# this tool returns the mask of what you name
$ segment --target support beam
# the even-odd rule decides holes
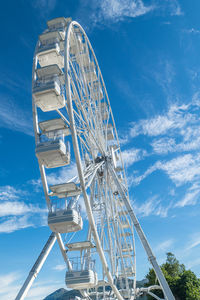
[[[156,258],[153,253],[151,248],[143,231],[136,216],[126,195],[124,190],[121,185],[115,172],[110,162],[108,162],[108,167],[111,174],[118,189],[118,191],[123,200],[127,210],[132,220],[138,235],[145,250],[147,254],[148,258],[152,265],[164,294],[166,300],[175,300],[175,299],[164,276],[161,269],[158,264]]]
[[[23,300],[27,294],[30,288],[42,267],[54,244],[56,240],[56,236],[55,233],[51,233],[51,234],[48,240],[45,245],[36,261],[29,274],[23,285],[15,299],[16,300]]]

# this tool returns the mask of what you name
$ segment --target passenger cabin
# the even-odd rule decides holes
[[[78,186],[73,182],[71,182],[67,183],[54,185],[49,187],[51,191],[50,197],[51,196],[55,196],[59,198],[72,197],[73,197],[77,196],[81,194],[81,188]]]
[[[122,229],[123,228],[129,228],[130,227],[129,223],[125,220],[121,222]]]
[[[41,135],[36,146],[35,152],[40,164],[43,164],[47,168],[54,168],[59,167],[70,164],[70,150],[69,143],[66,144],[64,140],[64,136],[70,134],[69,128],[66,124],[62,119],[52,119],[44,122],[40,122],[39,125],[41,131]]]
[[[64,210],[59,210],[55,212],[49,212],[48,217],[48,225],[53,232],[61,233],[65,233],[74,232],[78,231],[82,229],[83,225],[82,219],[80,213],[75,209],[62,209]]]
[[[87,82],[92,82],[97,81],[97,74],[96,76],[95,66],[93,62],[90,62],[88,65],[84,66],[84,75],[86,79]]]
[[[36,72],[37,78],[33,87],[33,97],[36,105],[44,112],[51,111],[64,107],[65,103],[65,98],[64,96],[62,87],[64,83],[64,75],[62,71],[59,67],[59,66],[55,64],[53,65],[47,66],[36,70]]]
[[[83,250],[95,248],[95,245],[90,241],[80,241],[82,242],[68,243],[67,242],[66,246],[68,249],[68,251],[83,251]]]
[[[76,62],[80,65],[78,66],[82,66],[84,68],[90,65],[90,61],[89,54],[86,47],[86,44],[83,44],[80,40],[80,48],[78,50],[81,52],[76,52]],[[77,50],[77,47],[76,48]]]
[[[81,271],[70,271],[66,272],[65,281],[67,287],[73,289],[87,289],[95,287],[97,285],[98,281],[97,273],[92,270],[85,270]]]
[[[84,255],[82,255],[83,250],[88,250],[93,248],[96,246],[90,241],[82,241],[84,242],[80,242],[68,244],[65,245],[68,247],[68,251],[80,251],[79,263],[78,264],[76,260],[75,263],[72,260],[72,269],[66,272],[66,274],[65,281],[68,288],[77,289],[87,289],[95,287],[98,283],[98,279],[97,274],[94,269],[94,261],[92,261],[90,257]]]
[[[131,252],[133,249],[131,245],[132,244],[123,244],[122,247],[122,252]]]
[[[100,108],[101,110],[100,111],[102,119],[103,120],[107,120],[109,115],[108,110],[108,106],[106,102],[102,102]]]
[[[56,30],[62,30],[66,27],[68,23],[72,21],[72,19],[71,18],[57,17],[59,18],[55,18],[51,20],[50,19],[47,23],[47,27],[48,25],[49,30],[53,31]]]
[[[103,97],[103,93],[101,83],[98,81],[93,81],[95,82],[91,83],[90,88],[91,97],[95,100],[101,100]]]
[[[39,38],[40,44],[37,52],[37,56],[39,61],[40,66],[43,67],[54,64],[56,64],[61,68],[65,67],[64,66],[64,57],[62,53],[65,36],[65,31],[63,30],[58,30],[54,31],[48,31],[39,36]]]
[[[107,135],[107,140],[109,141],[114,139],[114,133],[113,128],[111,124],[108,124]]]

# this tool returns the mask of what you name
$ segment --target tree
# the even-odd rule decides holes
[[[184,265],[179,263],[175,256],[170,252],[168,252],[167,255],[166,263],[162,264],[161,267],[163,273],[169,285],[176,300],[200,300],[200,281],[192,271],[186,270]],[[153,269],[150,269],[148,274],[145,276],[148,280],[147,286],[159,284]],[[159,291],[155,291],[155,294],[160,297],[164,297],[163,296],[162,292],[158,290]],[[148,299],[154,299],[150,296],[148,296]]]

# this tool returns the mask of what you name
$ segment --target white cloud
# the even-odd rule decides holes
[[[178,130],[181,134],[181,130],[185,128],[186,125],[191,124],[198,124],[198,112],[194,113],[190,113],[190,109],[195,108],[196,110],[199,109],[199,103],[193,103],[190,105],[178,105],[174,104],[170,106],[168,111],[162,115],[157,116],[147,120],[142,120],[137,123],[132,123],[130,130],[130,136],[135,137],[139,135],[156,136],[163,135],[167,133],[168,135],[172,131]]]
[[[153,9],[153,6],[146,7],[141,0],[104,0],[100,2],[100,13],[99,18],[105,19],[116,22],[122,20],[127,17],[134,18],[143,15],[147,13]]]
[[[12,100],[6,98],[6,97],[1,95],[0,108],[0,127],[5,127],[12,130],[22,132],[28,135],[33,136],[34,133],[33,129],[32,116],[30,111],[30,113],[16,106],[16,102],[15,104]]]
[[[20,196],[21,195],[25,194],[24,193],[23,191],[18,189],[18,190],[11,186],[7,185],[8,186],[1,186],[0,189],[0,200],[11,200],[18,199]]]
[[[188,251],[200,245],[200,232],[195,232],[197,233],[192,234],[188,243],[188,246],[186,247],[186,251]]]
[[[76,176],[77,176],[77,171],[76,164],[72,162],[71,163],[69,166],[62,168],[57,172],[56,173],[51,172],[48,176],[47,174],[47,178],[49,185],[54,185],[67,182],[69,180]]]
[[[11,272],[13,273],[4,274],[0,275],[0,296],[1,300],[10,300],[14,299],[17,294],[18,291],[20,287],[19,286],[16,282],[20,277],[18,273],[16,272]]]
[[[136,184],[138,184],[148,176],[157,170],[161,170],[165,172],[172,181],[178,186],[184,184],[188,182],[192,182],[197,179],[200,178],[200,155],[198,154],[199,155],[186,154],[165,162],[158,161],[153,165],[146,170],[144,174],[134,178],[132,178],[132,182]]]
[[[179,201],[175,204],[175,207],[182,207],[190,205],[195,205],[197,202],[200,196],[200,188],[199,184],[193,184],[187,191],[184,197]]]
[[[158,198],[158,196],[155,196],[147,200],[143,203],[142,204],[134,203],[133,202],[133,207],[137,215],[145,217],[152,215],[154,215],[159,216],[164,218],[167,217],[168,211],[170,207],[171,206],[165,207],[164,208],[161,204],[161,202]]]
[[[149,5],[145,5],[143,0],[103,0],[99,1],[91,0],[81,0],[79,9],[77,13],[77,19],[81,18],[81,23],[86,23],[86,27],[90,21],[94,27],[96,25],[101,26],[106,24],[115,23],[145,15],[151,12],[155,12],[157,14],[165,15],[178,16],[182,14],[182,12],[178,1],[174,0],[169,0],[164,2],[159,0],[152,0]]]
[[[23,229],[28,227],[32,227],[34,226],[33,223],[29,222],[28,217],[29,216],[23,216],[19,218],[15,217],[10,217],[5,221],[1,223],[0,224],[0,233],[10,233],[20,229]]]
[[[17,272],[11,272],[13,273],[4,274],[0,275],[0,296],[1,300],[14,300],[19,291],[22,285],[22,276]],[[61,282],[54,280],[56,281],[51,281],[45,282],[43,281],[39,283],[34,283],[30,290],[25,298],[29,300],[42,299],[56,290],[60,288],[64,288],[63,284]]]
[[[155,5],[159,13],[162,13],[162,11],[164,15],[166,15],[168,14],[172,16],[178,16],[183,15],[183,13],[180,6],[179,2],[176,0],[169,0],[165,1],[159,0],[155,0]]]
[[[139,149],[132,148],[127,150],[122,151],[122,158],[125,165],[127,167],[131,166],[133,164],[138,161],[143,159],[145,155],[146,156],[147,155],[146,151]]]
[[[6,201],[4,202],[0,202],[0,217],[9,216],[14,215],[12,216],[23,215],[29,213],[33,214],[34,213],[41,213],[46,212],[46,209],[42,209],[36,206],[30,205],[25,204],[23,201]]]
[[[57,266],[53,267],[53,270],[60,271],[62,271],[66,269],[66,265],[64,264],[58,264],[60,265],[55,265]]]
[[[32,226],[43,226],[43,216],[47,217],[46,216],[47,208],[40,208],[39,206],[25,203],[22,198],[27,192],[23,190],[17,189],[11,186],[0,186],[0,215],[1,219],[0,228],[0,233],[9,233],[21,229]]]
[[[172,239],[168,239],[170,240],[167,240],[158,244],[158,245],[155,249],[155,251],[160,252],[166,252],[170,250],[174,242],[174,240]]]

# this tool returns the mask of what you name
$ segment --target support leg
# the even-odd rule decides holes
[[[56,238],[55,233],[51,233],[51,234],[46,244],[45,245],[36,261],[29,274],[23,285],[15,299],[16,300],[23,300],[27,294],[33,282],[37,276],[43,265],[55,242],[56,240]]]

